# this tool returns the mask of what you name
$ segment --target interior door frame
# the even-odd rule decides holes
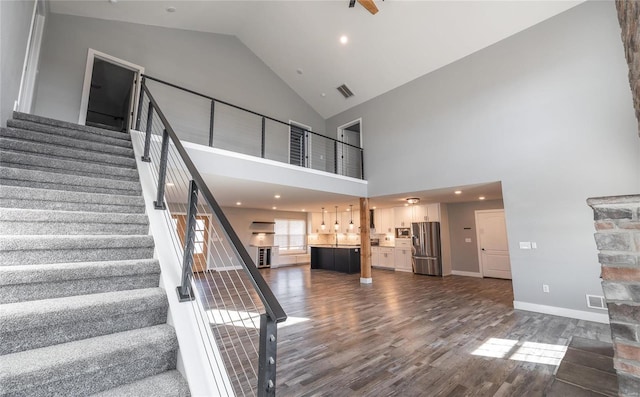
[[[291,157],[291,127],[292,125],[312,132],[312,127],[290,119],[289,122],[289,129],[288,150],[287,161],[289,164]],[[304,167],[311,168],[311,156],[309,156],[310,151],[311,147],[311,140],[307,138],[305,133],[304,142],[305,157],[304,160]]]
[[[131,93],[129,114],[127,130],[132,129],[132,125],[134,125],[135,121],[133,116],[137,114],[138,102],[140,87],[140,80],[145,71],[144,67],[135,64],[130,62],[93,49],[89,47],[87,57],[79,115],[78,124],[85,125],[86,121],[94,62],[96,58],[129,70],[134,71],[134,88]]]
[[[208,246],[206,247],[207,251],[205,255],[206,260],[205,267],[205,271],[211,270],[210,261],[212,257],[210,254],[211,245],[209,242],[213,241],[212,233],[214,233],[212,220],[213,220],[212,214],[205,213],[201,214],[197,214],[196,217],[203,217],[207,218],[208,227],[207,230],[207,238],[204,243]],[[170,218],[176,221],[177,226],[177,220],[174,216],[184,216],[185,218],[188,216],[187,212],[182,211],[170,212]],[[178,240],[182,246],[183,243],[180,240],[184,237],[178,236]],[[179,230],[174,230],[177,235]]]
[[[475,210],[474,212],[476,235],[477,249],[478,257],[479,273],[481,278],[484,278],[483,264],[482,259],[482,251],[480,235],[480,229],[478,219],[478,214],[498,213],[502,213],[506,224],[506,218],[504,209],[490,209],[488,210]],[[508,240],[507,242],[507,248],[508,246]]]
[[[340,143],[345,143],[344,138],[344,130],[356,124],[360,124],[360,134],[359,132],[360,138],[359,147],[362,148],[363,146],[363,136],[362,132],[363,130],[362,117],[359,118],[344,124],[337,127],[337,133],[336,138]],[[339,175],[343,175],[344,169],[343,171],[343,166],[341,161],[337,161],[338,166],[337,171]],[[341,145],[339,148],[338,153],[343,157],[343,150]]]
[[[32,113],[36,82],[38,73],[40,56],[45,23],[48,10],[48,5],[42,0],[36,0],[34,4],[34,8],[31,21],[29,38],[28,39],[17,101],[14,107],[15,110],[25,113]]]

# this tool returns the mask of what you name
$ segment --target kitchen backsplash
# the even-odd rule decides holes
[[[336,235],[334,232],[333,234],[312,234],[308,235],[308,245],[336,245]],[[339,233],[337,236],[338,241],[338,245],[360,245],[360,235],[354,234],[349,234]]]

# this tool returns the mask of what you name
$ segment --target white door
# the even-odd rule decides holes
[[[505,217],[504,210],[479,210],[475,212],[480,270],[483,277],[488,277],[508,279],[512,278],[511,273]]]

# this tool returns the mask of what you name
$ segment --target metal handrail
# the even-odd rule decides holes
[[[146,86],[142,78],[141,91],[148,96],[149,100],[153,107],[155,112],[162,122],[168,135],[196,184],[202,196],[215,214],[228,236],[232,246],[241,259],[241,264],[248,274],[252,284],[261,300],[269,317],[276,322],[282,322],[287,319],[287,315],[255,265],[249,266],[253,261],[239,238],[199,172],[193,163],[178,137]]]
[[[287,122],[244,108],[210,96],[184,87],[172,83],[147,75],[141,75],[145,78],[183,91],[194,95],[238,109],[277,123],[292,127],[292,126],[298,128],[304,132],[310,133],[328,140],[339,143],[340,145],[347,146],[357,149],[362,149],[361,147],[350,144],[313,131],[302,128],[297,125],[293,125]]]

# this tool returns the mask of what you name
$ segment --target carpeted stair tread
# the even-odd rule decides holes
[[[109,154],[118,156],[129,157],[133,157],[133,149],[84,139],[80,139],[59,135],[53,135],[46,133],[28,130],[20,130],[12,128],[0,128],[0,136],[17,140],[28,141],[42,143],[53,146],[58,146],[79,149],[92,152]]]
[[[101,178],[96,178],[47,172],[17,168],[13,168],[0,166],[0,184],[4,185],[53,189],[60,190],[82,191],[92,193],[118,194],[125,195],[141,195],[141,188],[139,182],[123,181]]]
[[[29,396],[33,397],[57,395],[73,396],[93,394],[164,372],[175,369],[178,347],[174,329],[168,325],[164,324],[127,331],[5,355],[0,362],[0,381],[4,394],[15,396]]]
[[[142,235],[148,233],[148,217],[144,214],[130,214],[114,213],[110,214],[91,212],[18,209],[12,208],[0,208],[0,235],[29,235],[62,234],[73,235],[82,234],[87,235],[91,234],[96,235],[117,234]]]
[[[7,185],[0,188],[0,206],[7,208],[42,209],[123,213],[145,213],[144,199],[140,196],[67,191],[37,188],[27,188]]]
[[[45,143],[29,141],[4,137],[0,137],[0,150],[8,150],[50,156],[54,156],[62,159],[81,160],[90,161],[96,164],[104,164],[112,166],[131,168],[136,168],[135,158],[122,156],[106,153],[101,153],[68,147],[52,145]]]
[[[0,346],[0,356],[29,349],[33,349],[123,331],[166,323],[168,305],[166,295],[163,289],[156,287],[127,291],[119,291],[25,302],[19,302],[0,305],[0,338],[3,342]]]
[[[189,397],[190,393],[188,385],[180,373],[176,370],[172,370],[125,385],[93,395],[92,397],[139,397],[143,396],[164,397]]]
[[[100,134],[93,132],[82,131],[74,129],[56,127],[51,125],[41,124],[24,120],[12,119],[7,120],[7,127],[22,130],[28,130],[55,135],[64,136],[77,139],[82,139],[90,141],[128,148],[132,148],[132,144],[130,140],[130,134],[118,133],[116,137],[111,136],[110,131],[100,131]]]
[[[0,303],[7,303],[99,293],[105,292],[157,287],[159,283],[160,267],[158,259],[139,259],[133,260],[61,263],[29,265],[0,266]]]
[[[65,235],[60,236],[50,235],[27,235],[25,236],[0,236],[0,265],[8,266],[15,265],[94,261],[103,260],[118,260],[152,258],[154,249],[153,237],[149,235],[142,236],[138,235],[125,236],[117,235],[112,236],[102,235],[75,235],[71,236]]]
[[[96,164],[92,162],[54,157],[10,150],[4,150],[0,159],[0,166],[19,168],[66,174],[99,178],[105,178],[117,180],[135,181],[139,181],[137,170],[133,168],[127,168]]]
[[[35,115],[18,112],[13,112],[13,119],[28,121],[39,124],[49,126],[74,130],[112,137],[113,138],[125,140],[130,140],[130,135],[125,133],[112,131],[94,127],[81,125],[73,123]]]

